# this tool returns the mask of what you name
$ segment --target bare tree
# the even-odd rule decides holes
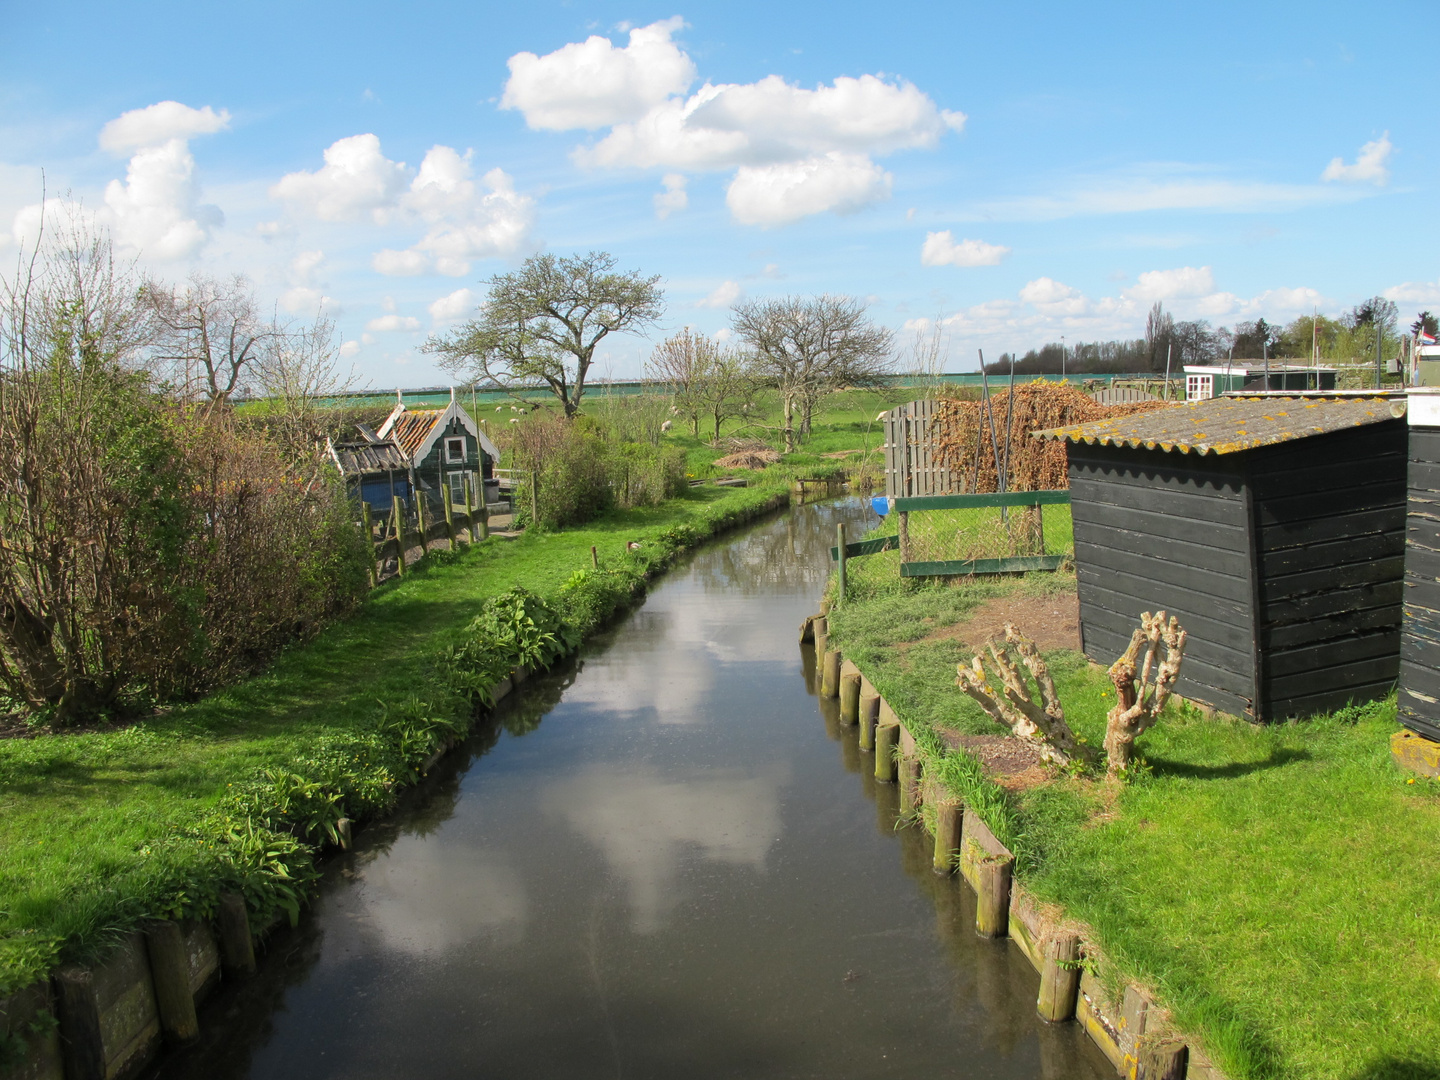
[[[256,359],[255,374],[259,388],[268,400],[266,418],[278,443],[294,456],[303,458],[317,452],[334,420],[324,400],[348,392],[356,384],[353,370],[343,371],[340,366],[339,344],[333,321],[322,310],[311,324],[297,327],[276,327],[275,332],[266,337]]]
[[[658,345],[646,365],[647,376],[667,383],[673,396],[674,409],[691,422],[693,434],[698,435],[701,416],[713,424],[714,438],[719,439],[722,426],[726,420],[745,415],[753,403],[758,383],[748,358],[686,328]]]
[[[815,405],[825,393],[848,386],[878,385],[893,369],[893,332],[874,323],[866,316],[864,303],[849,297],[825,295],[811,298],[797,297],[743,301],[733,309],[732,327],[740,340],[754,353],[754,372],[779,392],[782,403],[785,451],[794,453],[809,424]],[[796,411],[801,413],[801,430],[795,428]]]
[[[467,322],[450,335],[427,340],[425,351],[438,355],[441,367],[466,379],[486,380],[505,388],[545,383],[570,417],[578,411],[597,345],[609,334],[641,331],[659,318],[664,307],[659,275],[646,278],[637,271],[614,273],[615,258],[607,253],[592,252],[584,256],[558,257],[551,254],[531,256],[519,270],[489,279],[490,291],[478,318]]]
[[[197,273],[182,287],[174,288],[157,281],[147,282],[144,290],[154,314],[158,331],[155,355],[162,372],[186,399],[218,404],[226,402],[247,385],[250,370],[266,347],[284,332],[276,322],[260,316],[251,283],[242,274],[223,280]]]

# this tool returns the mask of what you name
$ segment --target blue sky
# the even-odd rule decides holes
[[[0,256],[8,263],[33,229],[41,193],[79,200],[147,270],[177,280],[194,271],[248,274],[268,302],[301,319],[322,303],[335,315],[360,378],[382,388],[444,381],[419,346],[483,298],[483,280],[536,252],[602,250],[665,281],[668,315],[652,339],[685,325],[722,333],[735,298],[824,291],[860,296],[906,340],[938,318],[953,370],[974,370],[976,353],[1139,334],[1151,302],[1220,324],[1340,310],[1378,292],[1396,299],[1406,322],[1422,307],[1439,308],[1435,44],[1440,8],[1432,2],[1355,4],[755,4],[220,4],[24,5],[4,0],[0,16]],[[650,340],[616,339],[600,362],[601,374],[638,375]]]

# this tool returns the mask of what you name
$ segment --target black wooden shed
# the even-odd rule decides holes
[[[1067,440],[1083,651],[1107,665],[1123,651],[1142,611],[1168,610],[1190,633],[1178,693],[1256,721],[1302,716],[1386,695],[1395,684],[1399,666],[1406,490],[1406,429],[1403,403],[1388,398],[1312,397],[1219,398],[1037,434]]]
[[[1410,391],[1408,417],[1409,429],[1407,534],[1405,552],[1404,614],[1398,711],[1401,724],[1433,740],[1440,740],[1440,391],[1416,388]]]

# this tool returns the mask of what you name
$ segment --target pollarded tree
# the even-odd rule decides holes
[[[442,368],[468,380],[487,381],[506,388],[543,382],[558,399],[567,418],[578,411],[597,346],[610,333],[640,332],[658,320],[664,308],[659,276],[645,277],[638,271],[615,273],[616,259],[607,253],[592,252],[584,256],[558,257],[552,254],[532,256],[518,270],[489,279],[490,291],[477,316],[449,335],[428,340],[424,350],[437,355]]]
[[[783,430],[786,452],[795,452],[815,404],[827,392],[849,386],[878,385],[893,369],[893,332],[874,323],[865,314],[865,304],[850,297],[825,295],[810,298],[798,297],[743,301],[733,309],[733,332],[753,352],[755,373],[780,393],[784,422]],[[802,415],[801,431],[796,431],[795,416],[797,409]]]

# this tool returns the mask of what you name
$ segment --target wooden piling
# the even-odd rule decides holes
[[[420,545],[422,557],[428,554],[428,543],[426,515],[426,509],[427,497],[417,488],[414,492]]]
[[[592,567],[598,569],[599,564],[598,559],[598,551],[596,545],[592,545],[590,551],[592,558]]]
[[[186,1043],[199,1037],[199,1029],[194,1000],[190,985],[187,951],[181,929],[177,922],[167,920],[150,924],[144,932],[161,1026],[168,1040]]]
[[[814,642],[814,623],[817,616],[807,616],[800,626],[799,633],[799,643]]]
[[[1012,856],[986,854],[976,862],[977,891],[976,930],[981,937],[998,938],[1008,934],[1008,920],[1013,861]]]
[[[531,525],[538,526],[540,521],[538,507],[538,470],[531,470],[529,475],[530,483],[531,519]]]
[[[854,671],[841,674],[839,693],[839,719],[842,724],[848,726],[858,723],[859,717],[861,682],[861,675]]]
[[[1135,1080],[1184,1080],[1187,1070],[1188,1048],[1183,1041],[1173,1038],[1143,1039],[1139,1047],[1135,1076]]]
[[[483,485],[482,484],[481,503],[477,509],[479,530],[479,539],[484,540],[489,537],[488,506],[484,501]]]
[[[846,526],[844,522],[838,522],[836,527],[837,537],[838,557],[837,561],[838,566],[836,605],[843,605],[847,590]]]
[[[823,655],[820,696],[832,699],[837,697],[839,693],[839,679],[842,657],[838,650],[826,650]]]
[[[233,892],[225,892],[219,898],[217,917],[223,969],[226,976],[233,978],[251,976],[256,970],[253,937],[248,916],[248,912],[243,896]]]
[[[954,870],[956,853],[959,847],[963,820],[963,804],[957,801],[945,801],[937,805],[937,821],[934,842],[933,869],[937,874],[948,875]]]
[[[345,851],[349,851],[352,845],[353,823],[348,817],[341,817],[336,823],[336,833],[338,846]]]
[[[900,810],[903,815],[912,816],[918,809],[921,802],[921,785],[923,768],[920,758],[912,755],[902,757],[899,766],[900,800]]]
[[[62,1055],[65,1080],[106,1080],[106,1064],[98,1002],[92,971],[70,966],[55,973],[54,984],[57,992]]]
[[[866,692],[862,690],[859,709],[859,732],[858,745],[861,750],[870,751],[874,749],[874,738],[879,712],[880,700],[879,695],[873,692]]]
[[[463,485],[464,491],[464,508],[466,520],[466,526],[470,543],[474,543],[476,539],[475,530],[475,514],[473,506],[471,487],[467,475],[467,482]]]
[[[1080,937],[1073,933],[1056,931],[1043,942],[1041,953],[1041,981],[1037,1004],[1037,1010],[1041,1018],[1049,1022],[1059,1022],[1071,1019],[1075,1014],[1080,976]]]
[[[368,556],[367,563],[367,573],[370,587],[374,588],[378,582],[378,574],[376,566],[373,525],[370,504],[362,499],[361,504],[362,524]]]
[[[895,750],[899,741],[899,725],[884,725],[876,729],[874,738],[875,744],[875,780],[881,783],[893,783],[896,779],[896,769]]]
[[[822,614],[812,620],[812,636],[817,657],[823,656],[828,647],[828,618]]]
[[[395,528],[395,540],[397,556],[397,574],[403,576],[406,571],[406,553],[404,537],[405,518],[402,501],[399,496],[394,496],[392,500],[392,512]]]

